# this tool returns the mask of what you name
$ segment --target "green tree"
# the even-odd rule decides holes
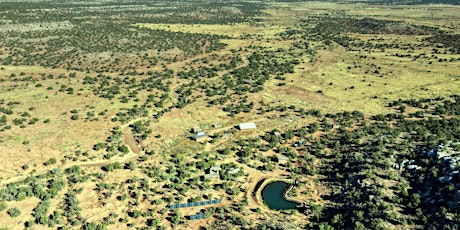
[[[72,120],[78,120],[79,119],[79,115],[77,114],[73,114],[71,117]]]
[[[1,202],[0,205],[0,211],[2,211],[6,209],[8,207],[6,202]]]
[[[127,153],[129,153],[129,148],[125,145],[120,145],[118,149],[119,151],[126,154]]]
[[[322,206],[316,204],[311,202],[310,205],[311,210],[312,214],[316,217],[317,221],[318,221],[321,215],[323,208]]]
[[[19,216],[21,213],[20,209],[16,207],[14,207],[10,209],[9,208],[8,213],[9,215],[14,218]]]
[[[50,159],[45,162],[44,163],[45,166],[48,166],[56,163],[57,162],[56,158],[52,158]]]

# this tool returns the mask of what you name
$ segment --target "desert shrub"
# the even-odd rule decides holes
[[[46,166],[48,166],[56,163],[57,162],[56,158],[52,158],[48,160],[43,164]]]
[[[1,202],[0,205],[0,211],[2,211],[6,209],[7,207],[7,206],[6,202]]]
[[[103,143],[101,142],[98,143],[92,148],[97,151],[101,150],[107,146]]]
[[[16,207],[14,207],[10,209],[9,208],[8,213],[9,215],[14,218],[19,216],[21,213],[20,209]]]
[[[105,171],[112,171],[118,169],[122,169],[123,167],[123,165],[119,162],[113,162],[115,163],[111,163],[104,166],[101,168]]]
[[[79,119],[79,115],[77,114],[73,114],[71,117],[72,120],[78,120]]]

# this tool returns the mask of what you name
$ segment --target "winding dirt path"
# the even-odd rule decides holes
[[[59,165],[54,165],[56,166],[52,168],[60,167],[63,171],[64,170],[73,166],[81,166],[88,167],[103,166],[110,163],[119,162],[126,162],[138,158],[140,152],[139,148],[135,144],[136,149],[132,150],[132,143],[126,143],[124,139],[131,139],[125,135],[123,142],[128,148],[129,152],[121,157],[113,157],[112,159],[104,160],[100,160],[85,162],[76,162]],[[16,176],[0,181],[0,187],[5,185],[23,180],[27,178],[30,174],[22,175]],[[38,175],[46,173],[52,169],[42,169],[37,171],[32,175]],[[135,140],[131,133],[131,137]]]

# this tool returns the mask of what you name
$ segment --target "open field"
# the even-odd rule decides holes
[[[160,30],[178,32],[194,33],[203,34],[208,34],[226,36],[236,39],[247,36],[255,37],[260,36],[267,37],[271,37],[278,33],[282,32],[284,31],[283,27],[277,30],[274,28],[267,29],[263,24],[259,24],[239,23],[237,24],[228,25],[204,24],[137,24],[136,26],[143,28],[146,28],[154,30]]]
[[[393,229],[454,228],[460,224],[460,175],[460,120],[460,7],[453,5],[360,4],[315,2],[163,2],[139,1],[59,2],[38,0],[29,2],[3,2],[0,11],[0,171],[0,229],[134,229]],[[285,179],[294,183],[287,196],[300,203],[298,209],[277,211],[270,208],[254,195],[258,183],[267,179]],[[222,203],[195,207],[172,209],[169,204],[203,201],[221,198]],[[254,121],[256,129],[240,130],[238,124]],[[190,221],[190,215],[204,213],[204,219]]]

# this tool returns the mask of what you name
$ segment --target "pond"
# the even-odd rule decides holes
[[[284,182],[278,181],[279,182],[274,182],[267,185],[266,185],[262,191],[262,197],[264,201],[268,206],[270,208],[275,210],[279,210],[296,209],[297,205],[299,205],[299,203],[287,200],[284,197],[284,193],[286,189],[290,186],[289,184]]]

